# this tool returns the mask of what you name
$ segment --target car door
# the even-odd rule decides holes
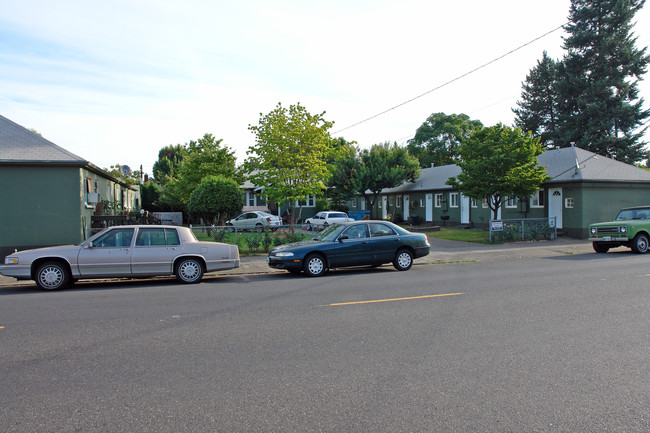
[[[386,224],[380,223],[368,223],[370,237],[369,242],[374,259],[378,263],[387,263],[393,260],[396,251],[400,245],[400,239],[398,234],[391,227]]]
[[[124,228],[116,227],[109,230],[101,236],[95,239],[79,251],[77,262],[79,273],[85,277],[94,277],[129,276],[131,273],[131,248],[134,232],[134,228]]]
[[[136,235],[136,239],[131,256],[131,267],[133,275],[160,275],[171,274],[173,271],[173,260],[177,257],[180,252],[180,240],[176,229],[172,228],[152,227],[139,228]]]
[[[369,264],[373,263],[367,230],[367,224],[356,224],[350,226],[342,232],[339,238],[339,243],[335,249],[333,254],[330,258],[333,267],[353,266]]]

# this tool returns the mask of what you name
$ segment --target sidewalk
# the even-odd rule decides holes
[[[497,245],[487,245],[430,238],[431,250],[429,255],[415,260],[414,265],[437,263],[468,261],[484,261],[505,260],[521,258],[563,256],[563,255],[593,253],[591,242],[587,240],[563,239],[551,241],[521,242]],[[283,273],[287,271],[271,269],[266,263],[266,256],[258,256],[242,257],[239,268],[218,272],[217,275],[230,275],[276,273]],[[0,275],[0,286],[34,285],[34,281],[18,281],[13,278]]]

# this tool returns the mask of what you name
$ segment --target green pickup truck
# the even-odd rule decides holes
[[[621,209],[615,220],[611,222],[606,222],[591,224],[589,228],[589,234],[594,250],[598,253],[606,253],[609,249],[621,246],[625,246],[631,248],[634,253],[643,254],[648,251],[650,240],[650,206],[638,206]]]

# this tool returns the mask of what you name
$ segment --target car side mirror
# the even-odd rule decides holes
[[[341,235],[338,239],[340,243],[341,242],[346,239],[349,239],[349,236],[346,234]]]

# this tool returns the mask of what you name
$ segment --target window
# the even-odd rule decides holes
[[[378,223],[369,223],[370,237],[374,237],[396,235],[395,231],[390,227],[384,224]]]
[[[471,207],[474,208],[478,208],[478,201],[475,199],[471,199]]]
[[[402,201],[402,196],[397,196],[396,199],[396,207],[399,208],[401,207]]]
[[[482,201],[482,208],[486,209],[487,207],[488,209],[488,203],[486,199],[484,198]]]
[[[450,207],[453,208],[457,208],[458,206],[458,193],[450,193]]]
[[[419,207],[422,208],[424,207],[424,202],[422,198],[419,201]]]
[[[115,229],[111,230],[107,233],[92,242],[93,248],[126,248],[130,247],[133,236],[134,228],[128,229]]]
[[[544,201],[544,191],[539,189],[536,193],[531,196],[530,203],[531,208],[543,208],[545,204]]]
[[[246,201],[248,206],[257,206],[257,196],[255,193],[251,192],[246,192]]]
[[[347,229],[343,234],[348,235],[349,240],[350,239],[356,239],[365,238],[367,237],[366,232],[366,227],[365,223],[360,225],[355,225]]]
[[[569,208],[570,209],[574,208],[574,198],[566,198],[565,201],[565,208]]]
[[[441,208],[442,206],[442,195],[441,193],[437,193],[436,195],[435,193],[435,207],[437,208]]]
[[[518,204],[518,198],[516,197],[511,196],[509,197],[508,197],[505,203],[505,207],[508,208],[517,208]]]

